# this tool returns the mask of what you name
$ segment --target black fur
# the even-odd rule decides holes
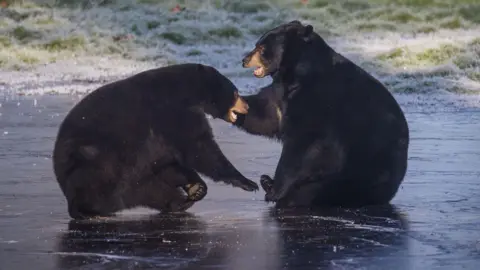
[[[249,114],[239,118],[235,125],[250,133],[279,139],[283,144],[281,156],[273,179],[266,175],[261,176],[261,183],[266,192],[266,200],[276,202],[277,207],[323,205],[356,207],[365,205],[386,204],[394,197],[406,173],[409,141],[409,129],[401,108],[386,88],[380,82],[358,66],[332,49],[309,25],[305,26],[296,20],[273,29],[264,34],[256,44],[256,48],[243,59],[244,67],[249,63],[255,53],[259,51],[259,58],[265,67],[265,75],[271,75],[274,83],[261,89],[259,93],[243,97],[249,104]],[[274,113],[275,108],[281,109],[281,118]]]
[[[193,205],[193,201],[202,199],[207,190],[206,185],[197,173],[201,173],[216,181],[220,181],[248,191],[258,190],[258,185],[244,177],[226,158],[214,140],[211,128],[204,114],[209,114],[216,118],[223,118],[232,106],[238,94],[235,86],[214,68],[198,64],[183,64],[146,71],[125,79],[105,85],[89,94],[74,107],[65,118],[59,129],[53,152],[54,171],[58,182],[67,200],[69,213],[72,218],[83,218],[93,216],[106,216],[123,209],[139,206],[147,206],[163,211],[183,211]],[[195,187],[198,193],[190,194],[190,201],[181,189],[186,187]]]

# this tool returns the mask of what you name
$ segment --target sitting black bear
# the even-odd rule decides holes
[[[380,82],[358,66],[332,49],[309,25],[303,25],[296,20],[274,28],[263,35],[243,60],[243,68],[255,67],[254,75],[260,78],[269,75],[273,80],[272,84],[261,89],[259,93],[243,97],[249,105],[249,115],[240,116],[234,124],[250,133],[280,139],[283,147],[273,180],[267,175],[261,176],[261,184],[266,192],[265,200],[276,202],[276,207],[293,206],[347,206],[354,207],[389,203],[395,195],[406,173],[409,141],[409,129],[402,110],[389,91]]]
[[[201,173],[213,179],[250,191],[258,190],[258,185],[245,177],[227,160],[214,140],[211,128],[204,113],[231,122],[235,121],[238,114],[248,113],[248,106],[239,96],[234,84],[212,67],[196,64],[183,64],[145,71],[125,79],[102,86],[85,97],[67,115],[59,129],[53,152],[54,171],[58,182],[67,200],[69,215],[74,219],[96,216],[106,216],[123,209],[139,206],[145,206],[164,211],[184,211],[206,195],[207,186],[197,173]],[[183,188],[189,196],[185,196],[178,187]]]

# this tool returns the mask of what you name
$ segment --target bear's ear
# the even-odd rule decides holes
[[[311,40],[311,35],[313,31],[313,29],[312,25],[306,25],[303,29],[301,35],[302,35],[302,39],[306,42],[310,42]]]

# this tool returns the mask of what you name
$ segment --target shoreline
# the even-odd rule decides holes
[[[44,95],[50,96],[63,95],[81,96],[107,83],[127,77],[145,70],[167,65],[167,61],[148,61],[142,62],[111,57],[87,57],[80,59],[64,60],[59,62],[42,65],[26,71],[0,71],[0,99],[22,99],[24,96],[38,98]],[[450,92],[446,90],[438,89],[436,91],[421,93],[407,93],[391,92],[406,112],[445,112],[469,110],[480,110],[480,95],[474,94],[462,94]],[[270,83],[270,79],[258,79],[245,72],[239,73],[228,69],[216,68],[234,82],[242,94],[253,94],[260,88]],[[392,89],[387,84],[387,88]]]

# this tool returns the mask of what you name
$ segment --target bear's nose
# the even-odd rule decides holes
[[[242,59],[242,67],[244,67],[245,68],[248,62],[249,58],[248,56]]]

